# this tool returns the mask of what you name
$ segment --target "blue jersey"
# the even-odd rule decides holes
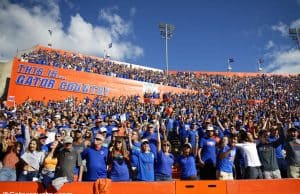
[[[230,148],[229,146],[225,146],[225,147],[220,149],[218,153],[218,159],[217,166],[217,170],[229,173],[232,173],[233,171],[234,160],[236,153],[236,148],[234,147],[230,152],[224,159],[220,159],[220,155],[223,153],[227,152]]]
[[[199,143],[199,147],[202,148],[201,153],[201,157],[202,161],[206,164],[212,164],[210,163],[216,164],[216,140],[213,138],[201,138]]]
[[[196,146],[196,136],[198,136],[198,131],[196,130],[190,130],[188,133],[188,140],[190,144],[191,142],[192,147],[195,148]]]
[[[128,181],[130,180],[128,167],[126,161],[126,160],[121,154],[117,154],[113,156],[112,157],[112,165],[110,173],[110,177],[112,180],[113,181]]]
[[[283,144],[278,145],[275,149],[276,157],[277,158],[284,158],[282,152],[283,148]],[[273,142],[277,140],[278,138],[273,136],[269,136],[268,139],[269,142]]]
[[[132,146],[131,151],[132,149],[130,156],[131,163],[132,167],[137,167],[138,163],[138,156],[141,151],[140,146],[141,148],[141,143],[139,142],[132,142]]]
[[[162,151],[159,151],[157,155],[157,159],[155,173],[161,175],[166,175],[170,177],[172,177],[172,166],[174,163],[174,157],[172,153],[167,154]]]
[[[137,179],[141,181],[154,181],[154,154],[151,152],[140,152],[138,158],[139,158],[138,163],[138,172]]]
[[[190,125],[185,123],[182,123],[179,128],[179,130],[180,136],[183,141],[184,144],[185,138],[189,137],[188,136],[189,130],[190,129]]]
[[[196,164],[195,163],[195,158],[193,154],[190,154],[190,155],[186,157],[182,155],[179,156],[178,160],[179,166],[180,164],[181,174],[181,179],[185,179],[192,176],[197,176]]]
[[[174,129],[174,119],[170,118],[167,120],[167,126],[166,126],[168,131],[173,131]]]
[[[101,147],[101,149],[97,150],[92,146],[92,147],[87,148],[81,153],[82,159],[86,159],[86,163],[87,171],[86,180],[89,181],[94,181],[98,179],[99,178],[107,178],[107,165],[108,149],[104,147]]]

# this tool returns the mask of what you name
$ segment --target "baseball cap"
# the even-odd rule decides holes
[[[39,135],[39,139],[45,139],[49,137],[47,136],[43,133]]]
[[[107,131],[106,127],[101,127],[100,130],[101,134],[103,132],[107,132]]]
[[[186,143],[185,142],[184,147],[187,147],[192,148],[192,145],[190,143]]]
[[[97,123],[98,122],[102,122],[104,120],[102,118],[98,118],[94,121]]]
[[[73,143],[73,138],[70,136],[66,136],[64,139],[64,143],[66,144],[67,143]]]
[[[112,130],[112,132],[115,132],[120,130],[116,127],[113,127]]]
[[[142,139],[141,141],[142,145],[144,143],[149,143],[148,139]]]

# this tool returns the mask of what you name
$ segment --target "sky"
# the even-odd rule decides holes
[[[264,60],[262,67],[264,72],[273,73],[300,73],[300,53],[296,41],[292,40],[288,33],[288,28],[300,28],[300,0],[216,0],[154,0],[150,1],[136,0],[6,0],[0,0],[0,61],[10,59],[15,55],[17,50],[29,49],[38,44],[47,46],[51,42],[53,48],[63,49],[101,57],[108,53],[111,59],[144,66],[165,69],[165,41],[161,36],[158,26],[161,22],[176,26],[168,45],[169,70],[188,71],[226,71],[229,57],[235,60],[231,65],[233,72],[257,72],[259,58]],[[52,31],[51,37],[48,29]],[[112,47],[107,46],[112,42]]]

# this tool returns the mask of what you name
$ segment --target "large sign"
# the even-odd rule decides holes
[[[16,58],[14,58],[8,94],[8,101],[14,100],[18,104],[23,102],[28,99],[47,101],[50,100],[63,100],[69,97],[77,97],[78,99],[82,99],[88,96],[92,98],[97,96],[114,97],[133,95],[138,95],[143,96],[144,92],[149,91],[157,91],[161,93],[168,92],[187,92],[188,90],[170,87],[167,87],[156,84],[152,84],[131,80],[118,78],[96,74],[95,73],[81,72],[73,70],[63,69],[45,65],[40,65],[31,63],[23,62]]]

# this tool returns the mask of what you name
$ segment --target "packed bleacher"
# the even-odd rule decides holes
[[[167,76],[161,71],[148,70],[147,68],[138,68],[118,63],[106,58],[98,58],[87,56],[80,55],[73,53],[63,53],[53,50],[50,51],[41,49],[38,49],[28,53],[24,53],[21,57],[21,61],[50,66],[77,71],[89,72],[109,76],[146,82],[158,84],[167,85],[175,87],[186,88],[192,89],[192,78],[196,75],[193,73],[189,73],[179,72],[176,74],[170,74]]]
[[[300,153],[299,149],[300,111],[300,76],[262,75],[247,77],[230,77],[219,75],[199,75],[189,72],[179,72],[166,78],[163,73],[150,70],[136,69],[108,61],[73,55],[66,55],[53,51],[38,50],[23,55],[21,60],[30,62],[78,71],[82,71],[135,80],[192,89],[198,92],[177,94],[173,93],[145,93],[144,98],[163,98],[159,104],[140,102],[141,96],[125,96],[107,99],[100,96],[81,100],[71,97],[62,101],[41,102],[29,99],[22,104],[11,107],[2,102],[0,119],[1,161],[0,180],[41,181],[47,188],[53,179],[66,177],[66,182],[75,181],[94,181],[99,178],[110,178],[114,181],[160,181],[178,178],[183,180],[242,179],[300,178]],[[72,159],[68,160],[67,154],[71,154]],[[178,173],[176,178],[174,171]]]

